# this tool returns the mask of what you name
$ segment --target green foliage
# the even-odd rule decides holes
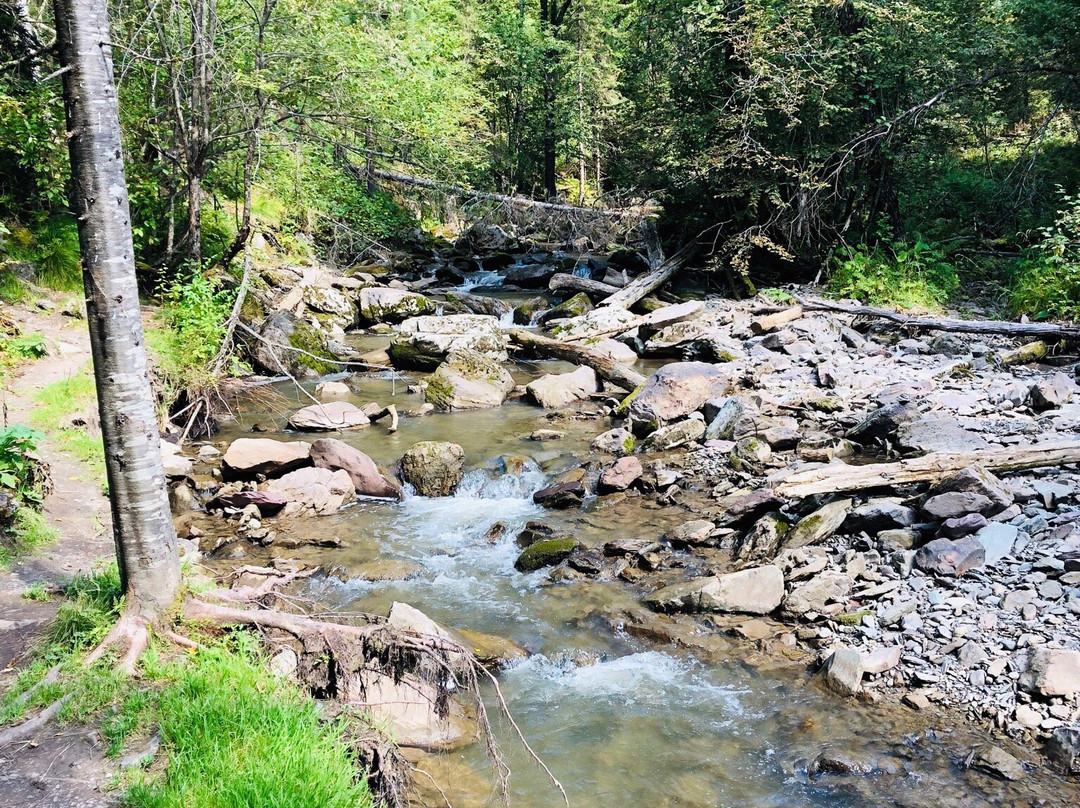
[[[5,540],[0,543],[0,569],[7,569],[13,560],[34,553],[37,549],[54,541],[57,535],[56,530],[48,524],[43,514],[29,506],[22,506],[16,513]]]
[[[30,228],[15,228],[8,240],[7,249],[12,258],[34,264],[36,282],[43,286],[61,291],[72,292],[82,291],[81,254],[76,222],[69,215],[56,215],[35,223]]]
[[[231,310],[235,296],[234,290],[218,289],[213,280],[200,272],[193,272],[187,278],[176,281],[164,294],[160,318],[164,329],[148,336],[150,343],[157,356],[157,366],[165,375],[167,384],[172,391],[209,386],[215,381],[209,365],[218,352],[225,334],[225,322]]]
[[[43,211],[57,211],[67,207],[68,156],[64,134],[64,114],[57,82],[42,83],[7,80],[0,75],[0,216],[38,216]]]
[[[41,495],[36,476],[37,463],[32,456],[38,444],[45,437],[40,433],[21,425],[0,428],[0,488],[5,488],[13,492],[22,500],[40,501]]]
[[[0,337],[0,352],[19,359],[36,359],[48,355],[47,345],[42,334],[35,333],[22,335],[5,339]]]
[[[52,595],[42,581],[35,581],[22,593],[21,597],[25,600],[33,602],[48,602],[52,600]]]
[[[1042,239],[1032,247],[1026,259],[1019,264],[1010,291],[1010,305],[1016,314],[1026,314],[1035,319],[1050,318],[1080,320],[1080,195],[1069,195],[1062,193],[1062,207],[1053,225],[1041,229]]]
[[[896,244],[886,247],[848,249],[846,256],[837,260],[829,279],[829,289],[836,296],[857,299],[867,304],[896,306],[906,309],[939,309],[959,288],[960,282],[955,270],[940,247],[919,240],[912,244]]]

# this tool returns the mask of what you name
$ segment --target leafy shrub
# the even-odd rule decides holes
[[[1080,319],[1080,195],[1062,195],[1062,208],[1053,224],[1041,230],[1042,240],[1032,247],[1027,258],[1020,263],[1010,289],[1010,307],[1017,314],[1026,314],[1036,319]]]
[[[38,444],[45,437],[40,433],[23,426],[14,425],[0,429],[0,486],[14,492],[20,499],[38,502],[41,498],[39,463],[32,455]]]
[[[871,249],[864,245],[848,252],[847,257],[838,260],[829,279],[829,290],[837,296],[854,298],[871,305],[892,305],[907,308],[939,309],[959,287],[960,283],[956,272],[939,246],[919,240],[912,245],[898,243],[888,247],[878,246]]]
[[[158,366],[175,389],[205,386],[213,381],[209,376],[209,364],[218,352],[225,333],[225,322],[231,310],[235,294],[232,290],[219,290],[211,279],[195,271],[185,280],[179,280],[165,293],[162,310],[164,330],[151,335],[151,343],[157,354]]]
[[[7,251],[14,259],[28,262],[34,265],[36,280],[40,285],[61,291],[72,292],[82,291],[81,254],[76,222],[68,215],[52,216],[29,228],[13,227],[6,242]]]

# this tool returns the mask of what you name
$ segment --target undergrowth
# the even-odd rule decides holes
[[[128,774],[119,804],[131,808],[371,808],[373,801],[355,766],[343,723],[321,721],[317,705],[294,685],[270,674],[255,636],[243,632],[217,637],[198,637],[207,650],[184,652],[156,640],[142,658],[140,678],[132,679],[114,673],[107,660],[89,669],[82,665],[82,656],[105,636],[123,607],[119,577],[114,566],[94,576],[77,579],[69,588],[54,625],[0,706],[0,722],[11,723],[29,711],[71,693],[58,720],[98,724],[109,756],[118,756],[155,731],[159,732],[164,765]],[[18,696],[40,681],[45,672],[59,663],[63,672],[57,683],[37,689],[25,705],[18,705]]]
[[[44,287],[67,292],[77,292],[82,290],[81,258],[79,241],[75,219],[68,215],[55,215],[26,227],[17,226],[10,228],[9,235],[4,241],[5,249],[13,260],[28,262],[34,266],[35,282]],[[12,291],[10,280],[0,283],[0,290]]]
[[[96,389],[91,370],[88,366],[76,374],[45,386],[35,395],[35,407],[30,418],[32,425],[43,431],[56,448],[71,455],[88,466],[97,481],[105,486],[104,450],[100,431],[95,425],[97,418]]]
[[[1041,230],[1041,239],[1029,252],[1026,258],[1017,267],[1010,290],[1010,306],[1015,314],[1025,314],[1035,319],[1057,319],[1080,320],[1080,195],[1071,196],[1062,194],[1062,208],[1053,225]]]
[[[960,281],[956,271],[941,248],[920,240],[912,244],[895,244],[887,246],[849,248],[835,260],[828,284],[829,290],[838,297],[853,298],[870,305],[895,306],[905,309],[939,310],[959,288]]]

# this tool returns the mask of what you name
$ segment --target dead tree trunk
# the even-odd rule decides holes
[[[665,284],[678,272],[689,256],[690,248],[685,248],[664,261],[655,269],[637,278],[625,287],[612,295],[599,305],[605,307],[627,309]]]
[[[592,368],[601,379],[628,391],[632,391],[646,382],[644,376],[604,355],[579,345],[562,342],[541,336],[527,331],[515,329],[510,331],[508,335],[511,342],[537,354],[563,360]]]
[[[135,270],[131,227],[105,0],[54,0],[57,42],[64,73],[63,85],[72,176],[71,204],[78,221],[87,313],[104,445],[117,557],[129,615],[150,622],[173,604],[178,593],[180,570],[161,459],[156,416],[148,373]]]

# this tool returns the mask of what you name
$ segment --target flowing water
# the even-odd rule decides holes
[[[1037,805],[1080,805],[1076,787],[1045,773],[1011,785],[962,768],[959,761],[980,738],[973,730],[921,717],[903,709],[844,702],[818,689],[803,666],[764,663],[742,640],[727,642],[702,655],[642,643],[614,629],[599,615],[636,606],[639,593],[623,582],[552,583],[545,571],[525,575],[514,570],[514,533],[530,519],[542,519],[591,546],[616,538],[656,537],[687,515],[633,498],[594,502],[580,512],[543,512],[530,497],[551,475],[585,460],[591,438],[607,427],[605,420],[548,420],[538,408],[514,401],[498,409],[402,419],[399,432],[389,436],[381,424],[340,436],[384,465],[392,465],[410,445],[421,440],[452,440],[465,448],[469,474],[454,496],[435,500],[411,496],[400,503],[364,502],[329,517],[298,522],[289,530],[319,538],[337,535],[342,547],[304,551],[335,573],[311,582],[309,594],[336,609],[385,613],[393,601],[406,601],[442,623],[511,638],[533,654],[499,675],[507,705],[533,748],[565,786],[571,805],[592,808],[660,808],[664,806],[922,806]],[[498,804],[481,744],[451,753],[423,756],[422,766],[436,776],[457,808]],[[561,797],[498,720],[496,724],[513,772],[511,786],[516,805],[534,808],[561,805]],[[395,403],[401,412],[420,403],[405,387],[419,376],[385,373],[365,377],[354,402]],[[825,751],[873,769],[872,774],[809,776],[807,763]],[[249,412],[221,437],[236,438],[257,422],[265,429],[280,429],[288,410]],[[406,580],[371,582],[355,578],[371,562],[389,563],[412,572]],[[556,362],[517,365],[518,381],[567,367]],[[562,441],[539,443],[526,439],[539,426],[566,432]],[[500,539],[487,538],[496,522],[509,528]],[[280,392],[299,405],[305,399],[284,386]],[[428,805],[442,804],[433,791]]]

